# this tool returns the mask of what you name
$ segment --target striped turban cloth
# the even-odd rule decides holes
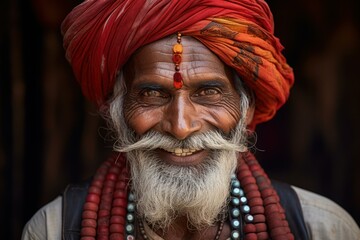
[[[76,79],[80,84],[84,95],[91,101],[99,106],[105,103],[111,95],[117,75],[130,56],[140,47],[175,33],[180,32],[184,35],[192,36],[201,42],[219,57],[226,64],[235,70],[243,81],[255,94],[255,111],[253,120],[249,128],[254,129],[257,124],[271,119],[279,108],[285,103],[288,97],[290,88],[294,81],[293,71],[287,64],[285,59],[281,52],[283,48],[278,39],[274,35],[274,26],[272,13],[264,0],[229,0],[225,1],[213,0],[87,0],[78,6],[67,16],[62,24],[62,30],[67,59],[71,63]]]

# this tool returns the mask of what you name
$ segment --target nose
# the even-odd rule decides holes
[[[202,127],[201,120],[197,110],[193,103],[185,96],[176,96],[173,100],[169,105],[164,113],[165,118],[162,124],[162,130],[167,133],[180,140],[183,140],[195,133],[200,131]]]

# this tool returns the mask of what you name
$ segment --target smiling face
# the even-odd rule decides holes
[[[173,76],[176,68],[172,60],[172,47],[176,41],[176,37],[169,37],[143,47],[134,54],[126,66],[124,72],[127,90],[124,100],[124,116],[127,124],[140,137],[151,130],[181,140],[185,140],[191,136],[213,130],[228,134],[234,129],[241,117],[240,108],[240,97],[232,82],[231,71],[209,50],[198,41],[190,37],[181,37],[184,50],[182,56],[183,60],[179,67],[184,80],[183,88],[177,90],[173,86]],[[208,151],[204,149],[181,148],[165,149],[155,151],[161,159],[175,165],[194,165],[202,162],[208,155]]]
[[[231,72],[217,57],[199,42],[189,37],[183,37],[182,42],[184,49],[180,71],[184,79],[183,88],[176,90],[173,85],[175,66],[172,60],[172,47],[176,41],[175,36],[157,41],[138,50],[129,61],[119,76],[114,89],[114,96],[109,106],[109,118],[118,137],[114,146],[115,151],[124,152],[130,167],[132,188],[137,200],[137,213],[153,226],[166,229],[178,218],[185,217],[190,225],[198,229],[212,225],[224,210],[228,199],[230,179],[237,166],[237,155],[239,151],[246,151],[246,126],[251,120],[252,109],[249,105],[249,99],[243,88],[239,88],[237,92],[232,83]]]

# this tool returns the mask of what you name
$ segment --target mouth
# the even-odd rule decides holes
[[[162,149],[158,149],[157,153],[158,153],[160,158],[166,162],[173,165],[186,166],[193,166],[198,164],[204,161],[204,160],[208,155],[208,151],[204,149],[181,148],[174,148],[170,149],[160,148]]]
[[[182,148],[178,148],[168,149],[163,148],[161,149],[167,152],[172,154],[173,155],[181,157],[189,156],[201,150],[201,149]]]

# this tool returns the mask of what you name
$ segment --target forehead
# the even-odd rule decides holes
[[[141,48],[136,51],[132,58],[139,62],[147,61],[148,59],[141,58],[144,56],[157,54],[156,55],[165,61],[169,60],[169,56],[171,57],[173,53],[172,51],[173,47],[177,42],[176,36],[171,36],[164,38],[149,44]],[[214,61],[219,64],[224,65],[218,58],[214,53],[213,53],[199,41],[192,37],[186,36],[182,36],[181,41],[182,46],[183,44],[183,62],[194,61],[199,61],[209,59]],[[141,56],[139,59],[139,55]]]
[[[132,81],[136,81],[140,78],[146,77],[167,78],[168,80],[172,79],[175,69],[175,65],[172,61],[173,51],[172,52],[173,45],[177,43],[175,35],[157,41],[147,45],[137,50],[131,58],[125,68],[127,72],[131,72],[132,77]],[[191,37],[183,36],[180,43],[183,45],[182,61],[180,65],[180,71],[183,76],[185,86],[188,81],[195,81],[202,78],[218,78],[228,80],[231,78],[230,69],[213,53],[199,41]]]

